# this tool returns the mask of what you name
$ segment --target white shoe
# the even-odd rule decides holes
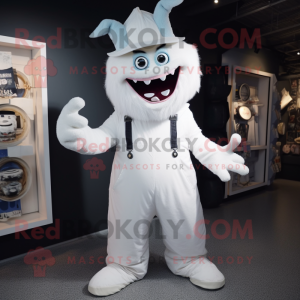
[[[200,262],[202,263],[197,263],[193,269],[190,276],[190,280],[193,284],[201,287],[207,289],[218,289],[224,286],[225,284],[225,278],[224,276],[213,263],[206,258],[202,258],[204,259]]]
[[[102,269],[97,273],[93,277],[90,281],[88,287],[88,291],[92,294],[98,296],[105,296],[117,293],[131,283],[137,280],[137,278],[125,269],[127,268],[117,264],[110,264]]]

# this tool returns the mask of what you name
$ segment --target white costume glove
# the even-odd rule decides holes
[[[241,143],[241,137],[237,134],[233,134],[231,138],[230,143],[226,146],[222,147],[211,141],[206,137],[202,134],[202,130],[198,126],[194,119],[192,112],[190,110],[186,110],[186,114],[184,116],[187,121],[187,125],[188,137],[191,142],[190,150],[191,150],[196,158],[208,169],[214,174],[218,176],[223,182],[227,182],[231,179],[230,175],[228,171],[236,172],[241,175],[245,175],[249,173],[249,169],[244,165],[245,161],[242,157],[234,152],[235,148]]]
[[[84,100],[78,97],[75,97],[68,102],[63,109],[57,121],[57,137],[62,146],[70,150],[83,154],[89,154],[93,155],[105,152],[111,147],[115,145],[115,140],[113,139],[114,133],[110,132],[110,128],[112,128],[111,123],[115,123],[115,117],[114,113],[100,128],[93,129],[88,126],[88,120],[77,113],[85,106]],[[102,145],[107,145],[106,149],[101,146]]]
[[[202,153],[201,153],[196,156],[202,164],[220,178],[221,181],[226,182],[231,179],[230,175],[228,171],[236,172],[241,175],[245,175],[249,173],[248,167],[244,165],[245,161],[240,155],[234,153],[234,149],[241,143],[241,137],[237,134],[233,134],[228,145],[222,147],[210,141],[206,143]]]
[[[60,143],[66,148],[70,150],[77,151],[79,152],[82,149],[77,149],[78,140],[81,139],[86,138],[86,131],[88,124],[88,120],[82,116],[80,116],[77,112],[85,106],[85,103],[83,99],[77,97],[70,100],[64,107],[58,119],[57,124],[57,136]]]

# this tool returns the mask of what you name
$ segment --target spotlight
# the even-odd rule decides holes
[[[297,52],[297,55],[300,55],[300,52]]]
[[[214,3],[218,3],[219,1],[218,0],[214,0]]]

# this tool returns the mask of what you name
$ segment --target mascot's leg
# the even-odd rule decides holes
[[[104,296],[116,293],[131,283],[144,277],[147,271],[149,256],[149,251],[148,230],[155,213],[155,208],[153,196],[150,191],[141,184],[132,184],[136,181],[129,182],[125,179],[115,187],[110,189],[110,194],[108,218],[108,255],[106,259],[107,266],[100,270],[90,281],[88,289],[90,293],[99,296]],[[130,179],[130,175],[126,178]]]
[[[174,184],[172,189],[165,190],[161,192],[159,197],[156,198],[156,207],[158,216],[160,220],[165,237],[164,242],[166,247],[165,254],[166,263],[170,269],[174,274],[189,277],[192,283],[203,288],[210,289],[217,289],[222,287],[225,283],[225,279],[223,275],[214,264],[209,261],[205,256],[207,252],[205,245],[205,238],[206,232],[201,204],[197,187],[187,189],[180,183]]]

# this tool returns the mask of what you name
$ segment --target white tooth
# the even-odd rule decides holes
[[[147,80],[149,81],[144,81],[145,84],[148,85],[151,83],[151,80]]]
[[[161,100],[157,97],[154,97],[150,100],[154,102],[160,101]]]
[[[160,78],[163,82],[164,81],[166,80],[166,75]]]
[[[173,76],[175,72],[175,69],[169,72],[172,74]]]
[[[137,84],[137,80],[133,80],[135,84],[136,82]]]
[[[156,94],[152,93],[147,93],[143,95],[148,98],[155,96],[154,95]]]
[[[168,96],[170,92],[170,89],[167,90],[160,93],[164,96]]]

